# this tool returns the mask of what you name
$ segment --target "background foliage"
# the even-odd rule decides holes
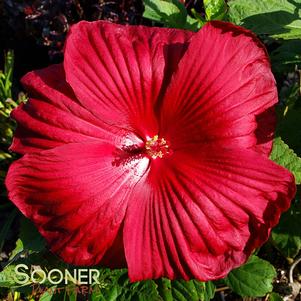
[[[80,20],[106,19],[113,22],[173,27],[197,31],[209,20],[226,20],[254,31],[266,45],[271,58],[272,68],[277,81],[279,96],[279,103],[277,107],[278,123],[271,159],[291,170],[294,174],[298,185],[301,184],[301,117],[300,82],[301,52],[301,0],[190,0],[184,1],[172,0],[116,1],[94,0],[69,0],[65,1],[53,0],[19,1],[1,0],[0,5],[0,48],[3,55],[0,76],[0,182],[1,188],[0,217],[0,300],[86,300],[97,301],[130,300],[153,301],[159,300],[170,301],[208,301],[213,298],[217,300],[261,299],[274,301],[285,300],[300,300],[301,275],[299,262],[301,250],[301,207],[299,191],[290,209],[282,215],[279,225],[273,229],[269,241],[254,253],[246,264],[234,270],[224,279],[218,281],[204,283],[194,280],[187,282],[182,280],[172,281],[166,279],[152,280],[135,283],[129,283],[126,270],[100,269],[100,283],[90,295],[83,291],[81,286],[72,283],[61,287],[60,293],[54,292],[57,287],[48,282],[44,283],[42,287],[33,291],[31,281],[21,286],[14,280],[14,267],[19,263],[29,264],[35,269],[49,270],[55,268],[75,268],[65,264],[48,252],[44,241],[32,224],[24,218],[7,198],[3,183],[8,166],[17,157],[8,150],[15,126],[14,122],[9,118],[10,112],[21,102],[26,101],[26,97],[18,83],[20,76],[30,70],[47,66],[49,63],[61,61],[64,40],[70,25]]]

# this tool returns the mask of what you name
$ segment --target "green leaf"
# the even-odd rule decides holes
[[[300,202],[296,202],[291,206],[289,210],[282,215],[279,224],[273,229],[272,234],[272,238],[273,242],[285,257],[293,258],[298,255],[298,254],[301,249],[301,229],[300,225],[301,217],[301,207]]]
[[[52,291],[46,291],[40,296],[39,301],[50,301],[54,295]],[[53,289],[53,290],[57,287],[55,286],[51,288]]]
[[[195,31],[196,31],[202,27],[205,23],[200,22],[195,18],[190,17],[192,16],[187,15],[186,23],[184,27],[183,28],[188,30]]]
[[[192,7],[191,12],[194,18],[193,20],[196,20],[198,24],[199,28],[200,28],[206,24],[206,19],[199,13],[193,8]],[[188,17],[192,18],[189,16],[188,16]]]
[[[280,137],[278,137],[274,139],[272,152],[270,156],[270,159],[289,170],[294,174],[296,182],[296,184],[300,184],[301,182],[301,158],[300,158],[295,154],[293,150],[288,147],[283,141]]]
[[[24,217],[22,217],[20,225],[20,232],[19,236],[23,244],[24,249],[31,251],[37,252],[42,251],[45,247],[45,241],[31,221]]]
[[[286,41],[272,52],[270,57],[271,57],[273,71],[281,73],[284,72],[291,72],[295,70],[295,66],[298,65],[300,66],[301,62],[301,40],[286,40]]]
[[[273,292],[269,295],[269,299],[267,300],[272,301],[283,301],[283,298],[277,293]]]
[[[0,150],[0,161],[2,161],[12,158],[12,157],[9,153],[5,152],[2,150]]]
[[[210,21],[211,20],[220,20],[224,19],[225,16],[227,11],[227,6],[224,0],[203,0],[206,17],[206,20]]]
[[[5,287],[10,288],[16,286],[17,284],[14,279],[15,270],[14,272],[15,266],[13,265],[8,265],[4,270],[0,272],[0,287]]]
[[[301,37],[301,0],[233,0],[228,2],[229,8],[229,18],[231,22],[245,27],[259,34],[267,34],[276,39],[296,39]]]
[[[144,281],[132,283],[131,284],[127,275],[127,270],[116,270],[102,269],[102,275],[100,278],[100,285],[93,285],[93,292],[89,298],[90,301],[128,301],[132,300],[145,301],[162,301],[158,293],[157,286],[155,282],[151,280]]]
[[[250,258],[247,263],[238,268],[231,271],[225,279],[226,284],[236,293],[243,297],[259,297],[264,296],[268,293],[272,291],[273,287],[272,283],[274,278],[276,276],[276,272],[273,266],[268,262],[257,257],[253,255]]]
[[[0,72],[0,102],[4,103],[6,99],[10,98],[12,97],[12,93],[11,89],[12,85],[12,78],[14,62],[14,54],[13,50],[9,50],[5,53],[4,64],[4,72]]]
[[[183,28],[185,27],[186,23],[187,16],[187,12],[185,7],[182,3],[177,0],[144,0],[145,10],[143,16],[144,17],[163,24],[168,27]]]
[[[19,254],[24,250],[24,247],[22,242],[19,238],[16,242],[16,246],[15,248],[10,255],[10,259],[12,259]]]
[[[77,299],[77,294],[76,289],[74,286],[73,289],[69,289],[71,290],[67,293],[69,301],[76,301]]]
[[[158,290],[164,301],[197,301],[199,300],[204,301],[208,301],[214,297],[215,289],[215,285],[211,282],[202,282],[195,280],[188,281],[180,280],[176,280],[172,281],[165,278],[157,280],[158,284]]]
[[[277,131],[277,135],[278,135],[282,138],[284,142],[290,146],[295,152],[297,155],[301,156],[301,109],[299,108],[292,108],[288,110],[288,112],[281,118],[283,119],[278,122]]]

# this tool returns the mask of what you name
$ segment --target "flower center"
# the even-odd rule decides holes
[[[171,151],[167,142],[164,138],[159,138],[158,135],[156,135],[150,139],[147,140],[145,144],[145,150],[148,155],[152,158],[155,159],[159,157],[159,158],[163,158],[166,155],[170,154]]]

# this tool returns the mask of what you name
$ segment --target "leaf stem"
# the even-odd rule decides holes
[[[301,256],[299,256],[293,263],[290,268],[289,273],[289,282],[290,284],[294,283],[293,274],[293,272],[295,268],[301,261]]]
[[[215,292],[216,291],[217,292],[226,291],[224,290],[228,290],[231,289],[227,286],[223,286],[225,287],[216,288]]]

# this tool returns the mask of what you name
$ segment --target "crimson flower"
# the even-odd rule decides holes
[[[102,265],[112,267],[127,267],[131,281],[160,277],[207,280],[223,277],[232,269],[244,263],[252,251],[266,240],[272,227],[278,222],[280,214],[288,208],[295,193],[294,176],[267,158],[271,150],[274,124],[273,107],[277,101],[277,93],[267,54],[263,46],[251,32],[228,23],[215,21],[207,24],[197,33],[182,30],[137,26],[124,26],[98,21],[94,22],[80,22],[72,27],[65,46],[64,63],[28,73],[22,80],[30,96],[28,103],[21,105],[11,114],[18,124],[11,149],[25,156],[12,164],[6,180],[9,196],[27,218],[33,221],[54,252],[67,262],[76,265]]]

